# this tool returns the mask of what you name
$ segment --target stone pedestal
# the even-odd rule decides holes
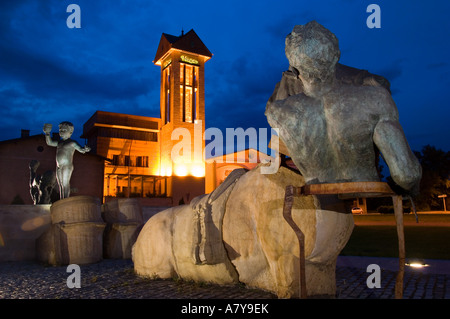
[[[51,207],[50,211],[52,223],[50,227],[37,241],[37,260],[54,265],[83,264],[93,263],[102,260],[103,254],[103,233],[105,225],[101,217],[101,205],[99,199],[88,196],[74,196],[55,202]]]
[[[103,205],[103,217],[107,224],[104,234],[104,258],[110,258],[127,259],[131,258],[131,250],[143,225],[143,218],[142,209],[137,199],[129,198],[123,198],[108,202]]]

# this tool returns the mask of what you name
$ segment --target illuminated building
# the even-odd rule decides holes
[[[233,153],[233,161],[231,162],[227,159],[227,155],[223,155],[210,158],[206,160],[206,182],[205,189],[206,193],[210,193],[219,186],[234,169],[245,169],[250,170],[256,167],[260,163],[266,163],[274,160],[274,158],[264,153],[252,148]]]
[[[87,144],[92,148],[92,152],[108,159],[105,164],[104,175],[104,189],[103,194],[104,198],[113,197],[162,197],[167,193],[166,186],[167,182],[165,177],[159,175],[160,149],[158,138],[161,119],[131,115],[98,111],[84,124],[82,137],[87,138]]]
[[[204,64],[213,56],[193,30],[178,37],[166,34],[162,35],[154,61],[155,64],[161,66],[161,96],[160,100],[161,120],[161,175],[176,175],[180,176],[189,175],[199,177],[205,177],[205,164],[202,157],[205,144],[202,138],[194,139],[194,133],[203,135],[205,128],[205,99]],[[184,128],[188,130],[192,139],[190,157],[177,162],[171,158],[172,149],[177,142],[171,139],[171,134],[178,128]],[[194,145],[194,141],[198,141],[201,145]],[[195,133],[194,127],[198,129]]]
[[[84,124],[83,135],[93,152],[109,160],[105,163],[103,200],[113,197],[138,197],[144,199],[144,205],[176,205],[182,202],[188,202],[194,197],[205,193],[205,163],[203,157],[205,143],[202,137],[205,127],[205,97],[204,64],[213,56],[193,30],[179,36],[168,35],[163,33],[153,63],[161,67],[160,106],[160,118],[156,118],[98,111]],[[172,151],[179,141],[177,136],[172,140],[172,134],[182,127],[193,138],[188,143],[190,149],[183,148],[177,158],[172,158]]]

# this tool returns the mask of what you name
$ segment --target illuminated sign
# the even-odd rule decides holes
[[[198,65],[199,63],[199,61],[191,57],[189,57],[185,55],[181,55],[181,57],[180,57],[182,61],[190,64],[194,64]]]

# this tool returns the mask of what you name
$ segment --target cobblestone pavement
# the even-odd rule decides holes
[[[276,295],[260,290],[247,288],[242,285],[223,286],[172,279],[168,280],[142,278],[134,274],[132,260],[104,260],[98,263],[87,265],[81,265],[81,288],[67,288],[67,278],[71,275],[66,266],[46,266],[32,262],[13,262],[0,264],[0,299],[276,299]],[[381,288],[369,289],[365,282],[370,274],[362,267],[338,266],[336,274],[337,290],[336,299],[393,299],[396,275],[396,271],[381,268]],[[423,273],[407,268],[404,279],[404,299],[450,299],[450,274]]]

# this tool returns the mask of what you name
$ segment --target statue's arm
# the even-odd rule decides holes
[[[45,133],[45,139],[48,146],[56,147],[58,144],[58,142],[53,140],[50,135],[50,133]]]
[[[270,96],[269,102],[273,102],[279,100],[284,100],[290,96],[298,94],[303,93],[303,86],[301,80],[297,76],[295,72],[290,70],[284,72],[280,81],[275,87],[274,91],[271,97]]]
[[[50,133],[52,129],[52,125],[47,123],[45,124],[44,125],[43,130],[45,134],[45,136],[46,144],[49,146],[56,147],[58,144],[58,142],[51,139]]]
[[[90,147],[86,145],[87,146],[82,147],[75,141],[73,141],[74,148],[79,152],[84,154],[85,153],[90,151]]]
[[[391,176],[395,183],[404,189],[413,193],[418,192],[422,171],[420,164],[409,146],[401,126],[397,119],[383,119],[378,122],[375,128],[373,138],[375,144],[381,152],[386,163],[388,165]]]

